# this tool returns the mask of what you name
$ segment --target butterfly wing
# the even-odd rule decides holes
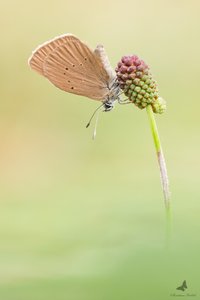
[[[97,46],[94,51],[94,52],[99,58],[105,69],[109,77],[109,82],[112,83],[116,78],[116,74],[113,69],[111,65],[107,55],[103,46],[104,45],[97,45]]]
[[[71,34],[67,34],[56,38],[38,47],[33,53],[29,61],[30,67],[50,80],[54,85],[63,90],[71,93],[85,96],[94,99],[104,101],[109,93],[109,84],[113,78],[106,68],[103,62],[101,56],[91,50],[87,45]]]
[[[29,64],[33,70],[44,76],[43,65],[46,58],[54,49],[63,44],[67,42],[66,36],[67,37],[72,36],[72,34],[66,34],[68,35],[63,35],[55,38],[40,45],[34,50],[31,56],[28,61]]]

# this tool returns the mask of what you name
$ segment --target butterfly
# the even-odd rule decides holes
[[[57,87],[67,92],[87,97],[102,102],[101,106],[97,108],[86,127],[88,127],[93,116],[100,107],[106,112],[112,110],[116,101],[120,102],[120,89],[116,75],[110,64],[108,57],[103,46],[98,44],[94,51],[90,49],[87,45],[75,36],[71,34],[66,34],[57,37],[39,46],[32,54],[28,61],[31,68],[46,78]]]
[[[186,280],[184,280],[181,286],[180,286],[175,289],[185,291],[186,288],[187,290],[187,287]]]

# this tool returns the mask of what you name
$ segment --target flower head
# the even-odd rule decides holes
[[[117,75],[117,77],[120,87],[124,92],[124,93],[129,99],[132,102],[141,109],[145,108],[147,105],[151,104],[154,112],[157,113],[163,113],[166,107],[165,101],[160,97],[159,98],[157,83],[153,78],[148,65],[136,55],[131,55],[129,56],[123,56],[121,60],[118,64],[115,70]]]

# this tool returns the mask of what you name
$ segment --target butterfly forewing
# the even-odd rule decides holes
[[[72,35],[66,35],[57,38],[39,47],[33,54],[29,62],[32,68],[49,79],[52,83],[62,90],[72,93],[85,96],[97,100],[105,100],[109,92],[109,82],[113,80],[111,73],[108,72],[101,57],[91,50],[88,46]]]
[[[56,48],[44,61],[44,75],[53,83],[58,87],[66,91],[96,99],[104,99],[109,91],[107,85],[108,76],[102,68],[97,68],[98,62],[93,52],[85,45],[79,42],[74,41]]]
[[[101,45],[97,45],[97,46],[94,51],[94,52],[98,58],[99,58],[109,77],[109,83],[112,83],[115,78],[116,78],[116,74],[111,66],[107,55],[103,46]]]
[[[67,39],[73,35],[67,34],[69,35],[64,35],[56,38],[41,45],[36,48],[29,60],[29,63],[32,69],[33,69],[42,75],[44,75],[43,71],[43,67],[44,59],[57,47],[67,42]],[[74,38],[75,40],[75,37]]]

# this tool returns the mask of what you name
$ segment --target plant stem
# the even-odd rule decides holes
[[[150,123],[152,133],[156,150],[159,166],[161,178],[162,187],[164,195],[164,199],[166,212],[166,247],[169,248],[171,232],[171,222],[170,201],[170,197],[169,184],[166,166],[164,156],[162,149],[158,131],[151,105],[148,105],[146,108]]]

